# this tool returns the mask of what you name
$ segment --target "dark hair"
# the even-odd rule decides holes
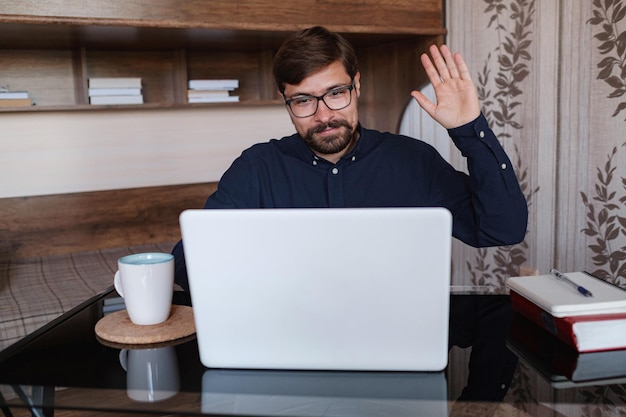
[[[339,60],[350,77],[354,78],[358,70],[356,54],[351,44],[343,37],[320,26],[315,26],[298,32],[286,39],[274,57],[273,74],[280,92],[284,94],[285,84],[297,85],[306,77],[318,71]]]

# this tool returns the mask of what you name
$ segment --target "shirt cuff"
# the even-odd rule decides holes
[[[500,173],[509,191],[518,190],[519,187],[512,163],[492,130],[482,112],[475,120],[459,127],[448,130],[451,138],[462,154],[475,169]]]

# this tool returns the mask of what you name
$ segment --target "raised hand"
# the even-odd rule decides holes
[[[476,87],[471,78],[470,73],[464,60],[459,53],[452,54],[447,46],[443,44],[439,49],[435,44],[428,48],[433,60],[426,54],[422,54],[421,59],[422,64],[435,90],[436,98],[436,104],[431,101],[419,91],[412,91],[411,94],[422,108],[435,120],[447,129],[454,128],[465,124],[477,118],[480,113],[480,105],[478,99]]]

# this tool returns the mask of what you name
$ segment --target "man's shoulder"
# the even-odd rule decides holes
[[[257,152],[261,153],[282,151],[281,150],[296,148],[300,141],[297,134],[292,135],[279,138],[274,138],[267,140],[269,141],[255,143],[245,150],[244,152]]]
[[[263,159],[263,160],[282,159],[286,157],[290,157],[300,159],[304,158],[308,160],[307,155],[308,149],[298,134],[292,134],[294,135],[287,136],[277,139],[271,139],[267,141],[254,144],[242,152],[242,157],[250,160]]]
[[[382,132],[377,130],[362,128],[361,131],[362,136],[365,140],[366,146],[375,147],[379,147],[379,146],[404,149],[422,149],[432,147],[424,141],[415,138],[400,134],[389,132]]]

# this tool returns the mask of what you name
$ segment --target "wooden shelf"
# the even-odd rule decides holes
[[[176,108],[233,104],[186,104],[187,80],[207,78],[236,78],[241,87],[232,94],[240,95],[240,105],[259,105],[280,103],[271,72],[272,58],[282,41],[295,30],[317,24],[342,33],[356,46],[362,73],[361,119],[371,128],[395,130],[411,89],[418,88],[426,81],[417,57],[429,44],[441,42],[445,33],[442,0],[395,0],[381,7],[380,1],[362,0],[356,4],[339,0],[309,0],[273,2],[267,0],[215,1],[192,0],[186,1],[119,0],[74,2],[70,5],[36,0],[22,0],[9,6],[0,4],[0,86],[8,86],[13,90],[28,90],[36,105],[29,108],[0,108],[0,112],[138,108]],[[89,77],[119,77],[141,77],[145,105],[121,106],[92,106],[88,104],[87,81]]]
[[[123,26],[135,28],[214,29],[229,31],[291,32],[308,26],[323,25],[334,31],[348,33],[361,33],[431,35],[441,33],[443,26],[443,1],[425,0],[395,0],[391,1],[369,0],[350,1],[340,0],[285,0],[278,2],[266,0],[187,0],[183,2],[176,0],[135,0],[131,2],[124,0],[58,2],[35,0],[21,0],[17,2],[0,3],[0,20],[9,23],[30,23],[72,25],[100,25]]]
[[[89,104],[73,105],[38,106],[24,107],[12,107],[0,108],[0,113],[31,112],[89,111],[118,110],[138,110],[165,109],[207,108],[224,107],[254,107],[269,106],[284,105],[283,101],[279,99],[270,101],[252,101],[227,103],[188,103],[172,104],[166,105],[159,103],[130,104],[126,105],[93,105]]]

